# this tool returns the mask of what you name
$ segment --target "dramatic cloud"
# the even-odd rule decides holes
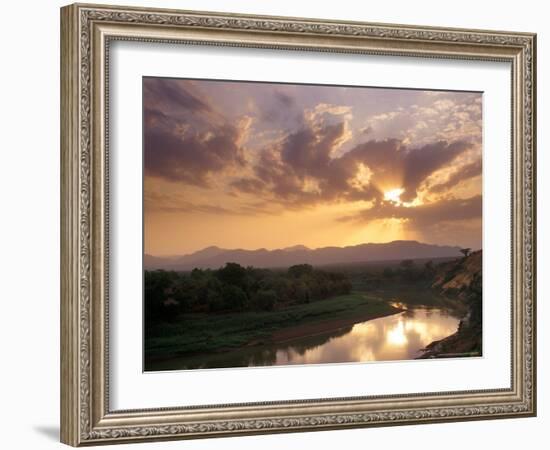
[[[374,200],[384,195],[384,188],[402,188],[401,200],[407,203],[416,199],[418,187],[432,174],[448,164],[471,147],[467,142],[457,141],[450,144],[442,141],[416,148],[405,147],[400,140],[370,141],[360,144],[339,157],[331,156],[339,145],[346,131],[345,122],[323,127],[307,128],[291,134],[277,146],[264,150],[254,170],[257,178],[240,179],[232,183],[234,187],[248,193],[254,191],[271,192],[272,200],[299,204],[341,200]],[[457,183],[449,180],[449,186]]]
[[[437,170],[453,161],[457,156],[469,148],[469,144],[462,141],[457,141],[450,144],[444,141],[441,141],[412,150],[407,151],[404,160],[404,177],[403,186],[404,192],[401,197],[405,201],[412,201],[416,196],[416,191],[420,184],[429,176]]]
[[[179,181],[199,185],[207,185],[209,175],[215,172],[219,172],[230,166],[245,164],[242,148],[237,145],[240,135],[238,130],[229,126],[223,126],[209,133],[200,133],[189,131],[184,136],[178,135],[177,131],[172,133],[164,133],[153,129],[145,133],[144,140],[145,153],[144,160],[146,176],[157,176],[173,181]]]
[[[361,227],[391,221],[414,235],[444,243],[457,243],[474,247],[481,245],[481,146],[482,140],[481,93],[343,87],[149,78],[143,80],[145,215],[172,214],[171,222],[200,224],[205,220],[219,221],[226,217],[247,221],[234,226],[243,227],[243,239],[262,231],[253,220],[268,215],[286,229],[292,228],[293,213],[324,214],[324,234],[354,226],[359,240],[380,240],[382,235],[361,236]],[[345,238],[334,237],[336,245]]]
[[[378,204],[372,208],[363,210],[355,215],[342,218],[343,221],[353,220],[362,221],[370,221],[380,219],[399,219],[408,222],[408,226],[419,227],[424,227],[433,225],[442,221],[460,221],[481,218],[482,208],[482,197],[480,195],[465,199],[448,199],[433,203],[421,205],[414,207],[409,207],[386,201]]]
[[[449,190],[450,189],[462,182],[481,175],[482,171],[482,163],[481,158],[471,163],[460,167],[448,177],[447,181],[434,185],[430,187],[430,191],[437,193]]]
[[[207,102],[190,92],[181,81],[147,77],[144,81],[144,119],[145,123],[144,140],[144,159],[145,175],[158,177],[172,181],[207,186],[210,175],[226,170],[229,166],[244,166],[244,151],[240,144],[250,124],[250,121],[240,121],[235,124],[219,119]]]
[[[358,162],[346,157],[334,158],[330,155],[339,147],[347,131],[344,122],[315,129],[302,129],[289,135],[277,145],[262,151],[258,162],[254,167],[255,178],[245,178],[234,181],[231,186],[245,193],[255,192],[269,195],[271,200],[284,203],[291,207],[299,205],[316,204],[320,202],[338,200],[353,195],[371,197],[375,194],[368,182],[363,185],[354,185],[353,181],[358,171]]]

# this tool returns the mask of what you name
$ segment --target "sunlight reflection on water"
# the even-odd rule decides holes
[[[419,350],[432,342],[453,334],[457,329],[459,320],[440,309],[417,308],[419,309],[410,309],[398,314],[356,324],[346,334],[330,338],[327,342],[307,349],[288,343],[288,347],[277,350],[275,365],[294,364],[305,364],[333,362],[354,362],[411,359],[419,356]]]
[[[459,320],[444,309],[412,306],[397,302],[393,305],[405,310],[400,313],[355,324],[335,330],[280,343],[255,346],[247,346],[236,350],[202,355],[176,357],[165,361],[156,362],[153,370],[169,370],[267,366],[308,364],[403,360],[413,359],[420,356],[422,349],[432,342],[453,334],[458,328]]]

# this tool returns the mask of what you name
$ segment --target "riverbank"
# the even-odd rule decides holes
[[[482,356],[482,251],[480,250],[457,261],[446,263],[440,270],[432,287],[446,296],[452,297],[457,304],[462,304],[466,312],[460,323],[457,331],[448,337],[431,343],[424,349],[420,359],[468,356]]]
[[[464,318],[460,323],[457,331],[453,334],[443,339],[431,343],[422,350],[422,354],[418,359],[462,357],[482,356],[480,343],[482,336],[481,324],[472,326],[468,322],[468,318]]]
[[[391,306],[387,302],[363,293],[354,293],[306,304],[293,306],[276,311],[264,312],[250,312],[235,314],[202,315],[198,314],[180,316],[173,323],[169,323],[155,329],[145,338],[145,361],[160,359],[189,354],[210,353],[233,350],[242,347],[282,342],[333,331],[361,322],[401,312],[401,309]]]
[[[358,323],[364,322],[375,319],[399,313],[406,310],[394,307],[391,309],[377,313],[369,312],[352,318],[332,319],[320,322],[312,323],[299,326],[284,328],[280,330],[273,332],[267,343],[281,343],[298,339],[337,331],[341,329],[348,328]]]

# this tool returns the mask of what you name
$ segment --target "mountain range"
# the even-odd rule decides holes
[[[270,268],[283,267],[305,263],[317,266],[342,263],[350,263],[414,259],[453,257],[461,256],[460,247],[428,244],[410,240],[398,240],[386,243],[368,243],[343,247],[327,247],[312,249],[302,245],[298,245],[280,249],[268,250],[264,248],[254,250],[234,249],[225,249],[215,246],[208,247],[190,254],[179,256],[161,257],[144,254],[144,269],[149,270],[159,269],[187,271],[196,268],[209,268],[216,269],[231,261],[246,266]]]

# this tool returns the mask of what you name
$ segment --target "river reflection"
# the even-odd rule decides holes
[[[399,360],[413,359],[420,355],[420,350],[430,343],[453,334],[458,328],[459,320],[443,309],[422,307],[414,307],[397,314],[359,323],[352,326],[329,332],[272,345],[255,346],[217,354],[172,359],[164,362],[155,362],[153,370],[235,367],[355,362]]]
[[[431,342],[441,339],[454,333],[457,329],[459,320],[440,309],[417,308],[407,310],[398,314],[356,324],[344,335],[330,339],[325,344],[312,347],[304,352],[296,351],[292,346],[277,351],[276,364],[301,364],[331,362],[353,362],[376,361],[412,359],[420,355],[419,350],[424,348]]]

